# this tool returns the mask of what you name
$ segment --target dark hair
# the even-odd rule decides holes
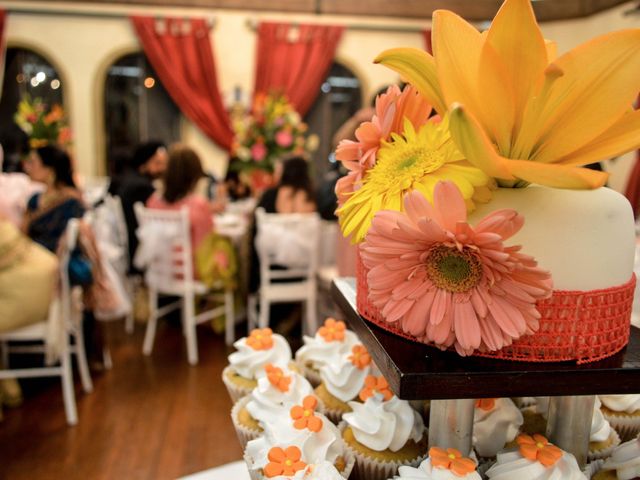
[[[139,144],[135,149],[131,161],[131,167],[136,170],[140,169],[144,165],[148,162],[151,157],[156,153],[158,149],[167,147],[164,143],[159,141],[150,141],[143,143]]]
[[[290,186],[296,191],[305,191],[309,199],[313,199],[315,194],[313,184],[309,174],[308,163],[303,157],[292,157],[284,161],[283,166],[282,175],[280,181],[280,186]]]
[[[173,203],[185,197],[195,186],[198,180],[205,175],[199,156],[189,147],[183,144],[173,144],[169,150],[169,157],[167,169],[164,175],[164,184],[165,190],[163,196],[168,203]]]
[[[41,160],[43,165],[52,169],[53,169],[55,176],[55,182],[57,186],[66,186],[75,188],[76,186],[73,179],[73,172],[69,155],[63,150],[54,146],[47,145],[36,149],[36,151]]]

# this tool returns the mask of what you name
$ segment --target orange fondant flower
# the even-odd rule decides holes
[[[365,386],[360,392],[359,396],[362,401],[365,401],[369,398],[378,393],[383,395],[385,401],[390,399],[393,395],[386,380],[383,376],[377,377],[373,375],[368,375],[365,380]]]
[[[272,478],[281,475],[293,475],[306,467],[306,463],[300,460],[301,456],[301,452],[299,448],[295,446],[290,446],[283,450],[281,447],[274,447],[269,450],[268,455],[269,462],[264,468],[264,473],[267,478]]]
[[[268,379],[271,384],[275,387],[282,392],[288,392],[290,384],[292,380],[291,376],[284,375],[282,369],[273,365],[269,363],[264,368]]]
[[[323,420],[315,415],[315,409],[317,406],[317,399],[313,396],[309,395],[304,398],[302,406],[298,405],[293,406],[290,411],[290,415],[294,422],[294,427],[301,430],[307,427],[311,432],[316,432],[320,431],[323,425]]]
[[[432,447],[429,451],[429,456],[433,467],[437,468],[450,470],[452,472],[457,476],[464,476],[475,471],[476,469],[476,462],[469,458],[463,457],[460,451],[452,448],[444,449],[437,447]]]
[[[475,407],[485,411],[489,411],[493,409],[494,409],[496,399],[494,398],[485,398],[481,399],[477,399],[476,402]]]
[[[562,450],[548,442],[548,440],[543,436],[538,434],[534,434],[533,437],[522,433],[517,439],[517,442],[519,446],[520,453],[528,460],[537,461],[546,467],[552,466],[561,458],[563,454]]]
[[[267,350],[273,347],[272,329],[268,328],[262,329],[254,329],[250,334],[245,343],[250,347],[255,350]]]
[[[324,326],[319,329],[318,333],[323,337],[326,342],[336,341],[340,341],[344,340],[346,327],[344,321],[337,321],[333,318],[329,318],[324,321]]]
[[[352,354],[348,358],[354,366],[361,370],[365,368],[370,365],[371,361],[371,357],[366,348],[362,345],[357,344],[352,347]]]

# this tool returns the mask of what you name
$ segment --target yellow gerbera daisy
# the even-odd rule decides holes
[[[366,172],[360,186],[337,212],[344,236],[353,234],[352,242],[360,242],[365,237],[375,213],[381,210],[403,211],[403,196],[414,189],[420,191],[429,201],[433,201],[434,188],[438,181],[448,180],[454,182],[462,193],[470,211],[474,206],[473,200],[488,201],[490,197],[488,185],[491,181],[490,177],[479,169],[469,164],[457,148],[450,136],[447,117],[440,123],[428,122],[416,132],[411,122],[405,120],[403,135],[392,133],[390,142],[382,142],[382,146],[378,152],[376,165]]]

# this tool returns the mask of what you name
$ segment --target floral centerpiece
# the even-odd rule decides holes
[[[234,165],[250,180],[251,186],[261,188],[268,186],[277,160],[292,155],[303,155],[313,150],[313,142],[305,137],[307,126],[301,119],[285,95],[274,93],[270,94],[256,94],[251,111],[247,115],[241,116],[232,123],[235,135],[231,154],[241,160]]]
[[[523,190],[530,184],[563,189],[595,189],[605,184],[608,174],[579,167],[640,148],[640,112],[631,108],[640,86],[640,29],[605,34],[558,57],[554,43],[543,38],[529,0],[505,0],[487,32],[482,33],[451,11],[434,11],[432,34],[434,55],[412,48],[398,48],[382,52],[375,61],[400,73],[409,84],[402,90],[394,85],[376,99],[375,116],[355,130],[356,141],[344,140],[337,146],[336,157],[349,171],[336,185],[339,207],[337,211],[343,233],[359,244],[358,307],[363,316],[400,335],[445,349],[454,347],[461,355],[493,353],[551,327],[553,308],[539,306],[560,304],[549,272],[539,267],[524,247],[507,242],[523,228],[526,215],[504,207],[478,219],[474,226],[467,219],[478,205],[490,205],[498,187]],[[622,337],[628,326],[632,280],[623,286],[625,306],[617,316]],[[535,361],[546,361],[549,349],[537,342]],[[619,350],[626,343],[623,338],[611,348]],[[567,304],[585,299],[561,299]]]
[[[29,137],[29,143],[31,148],[37,148],[48,145],[56,145],[66,149],[71,143],[71,133],[64,110],[59,104],[54,104],[49,106],[40,98],[36,98],[32,99],[28,94],[18,103],[18,109],[14,117],[15,122]]]

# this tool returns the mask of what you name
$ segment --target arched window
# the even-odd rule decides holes
[[[313,155],[316,181],[319,186],[327,172],[331,170],[333,157],[329,157],[333,149],[332,139],[338,128],[354,114],[362,105],[361,83],[355,74],[343,64],[334,62],[325,80],[321,86],[321,92],[305,119],[309,126],[309,132],[317,134],[319,138],[319,147]]]
[[[121,163],[138,143],[150,140],[159,140],[168,144],[178,140],[180,136],[180,112],[161,84],[157,76],[142,53],[136,53],[123,56],[113,63],[107,72],[104,101],[105,128],[107,171],[111,174],[118,173],[124,167]]]
[[[28,136],[14,123],[14,116],[21,99],[27,94],[33,98],[41,98],[46,105],[63,104],[63,92],[64,86],[57,71],[49,61],[39,54],[31,50],[23,48],[7,48],[6,53],[5,67],[0,102],[0,143],[3,147],[4,153],[3,171],[14,171],[20,168],[20,159],[28,148]]]

